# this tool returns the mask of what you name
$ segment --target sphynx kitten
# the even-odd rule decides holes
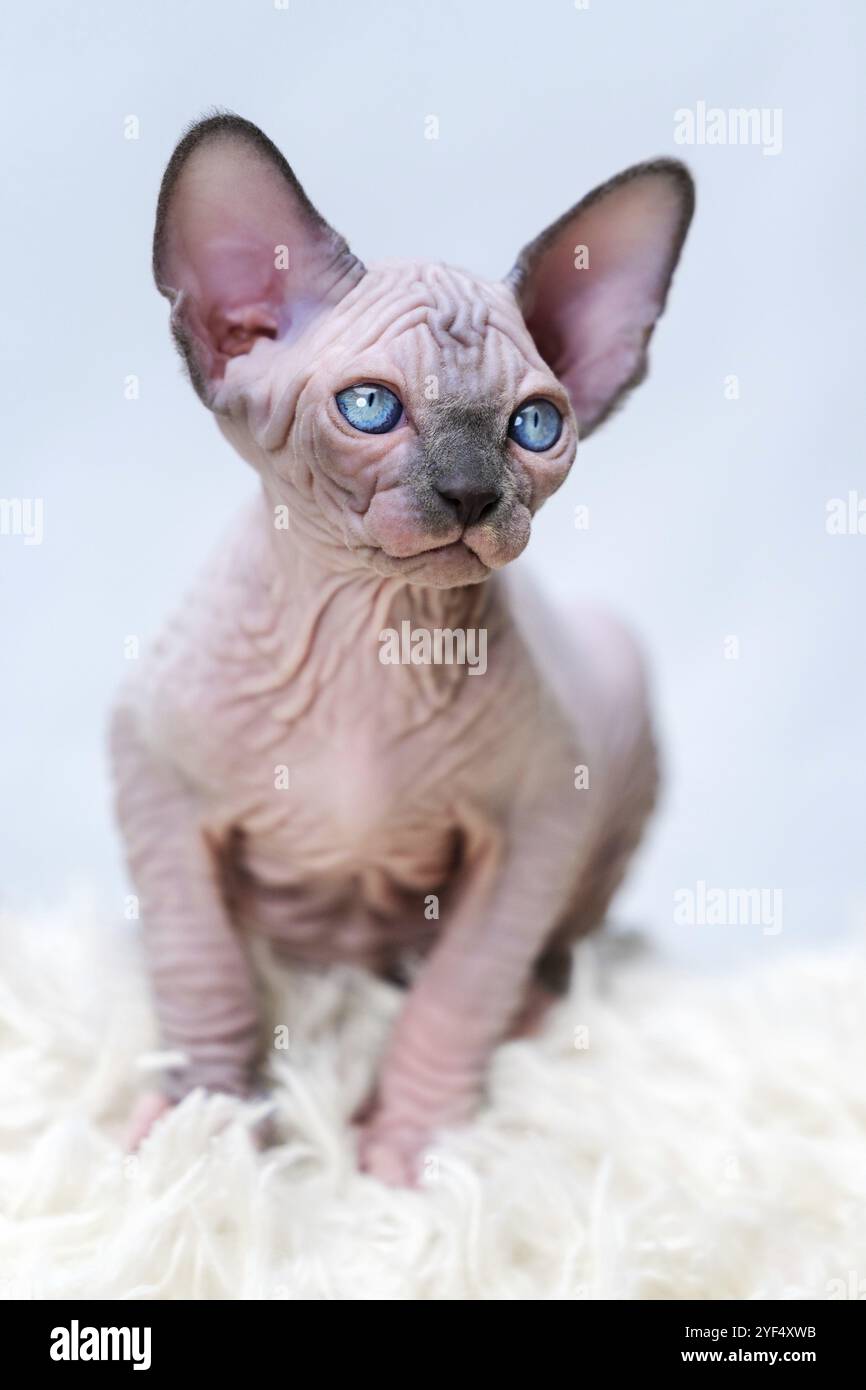
[[[534,1023],[567,980],[572,943],[602,919],[655,798],[656,768],[641,662],[631,638],[609,617],[580,610],[558,635],[537,600],[500,573],[527,545],[534,512],[565,480],[578,445],[645,374],[648,346],[693,212],[693,183],[682,164],[662,159],[630,169],[592,193],[524,249],[506,280],[492,283],[440,264],[401,260],[366,269],[315,210],[282,155],[255,125],[230,114],[197,123],[180,142],[165,172],[156,217],[153,269],[193,386],[234,448],[260,475],[260,492],[118,703],[111,729],[119,820],[142,913],[145,945],[167,1065],[160,1091],[141,1098],[130,1129],[135,1145],[165,1108],[196,1087],[250,1095],[262,1044],[255,983],[244,945],[249,933],[264,934],[283,955],[303,963],[352,962],[396,980],[418,961],[360,1125],[359,1163],[387,1182],[411,1183],[430,1135],[473,1114],[495,1045]],[[383,632],[434,635],[486,640],[485,663],[435,662],[385,662]]]

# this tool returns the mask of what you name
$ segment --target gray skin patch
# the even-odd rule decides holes
[[[485,523],[495,526],[506,518],[516,494],[513,475],[508,463],[507,430],[508,420],[495,402],[451,395],[442,397],[432,405],[419,425],[421,446],[407,478],[424,525],[434,535],[446,533],[454,527],[454,512],[440,495],[470,484],[479,490],[500,494],[500,500],[485,517]]]

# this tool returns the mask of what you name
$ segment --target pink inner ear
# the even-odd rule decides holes
[[[279,332],[287,294],[286,271],[276,271],[275,254],[253,228],[239,226],[233,236],[228,236],[215,221],[202,229],[201,240],[197,249],[191,237],[188,244],[189,264],[204,324],[217,351],[232,356],[249,349],[255,336],[263,333],[275,338]]]
[[[582,432],[587,433],[644,370],[646,344],[663,306],[683,228],[683,193],[679,182],[667,173],[646,171],[594,196],[527,252],[527,278],[521,293],[526,319],[540,352],[568,388]],[[580,247],[588,248],[588,267],[576,268],[575,262]]]
[[[346,263],[353,260],[341,239],[317,216],[297,183],[244,132],[217,132],[191,150],[170,189],[162,222],[157,227],[155,264],[160,288],[181,293],[175,309],[176,326],[201,377],[208,382],[222,377],[227,359],[248,352],[259,337],[283,338],[297,321],[307,322],[312,307],[326,301],[334,285],[337,266],[345,274]]]

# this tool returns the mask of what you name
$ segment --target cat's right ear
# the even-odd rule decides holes
[[[172,302],[172,330],[198,395],[213,407],[229,359],[249,352],[260,337],[278,340],[298,334],[316,313],[339,302],[359,281],[365,270],[344,241],[316,212],[282,154],[254,124],[232,114],[220,114],[196,123],[179,143],[167,166],[158,199],[152,264],[158,289]]]

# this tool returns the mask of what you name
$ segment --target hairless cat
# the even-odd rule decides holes
[[[252,1094],[262,1045],[255,980],[245,944],[256,933],[298,963],[352,962],[409,985],[359,1126],[359,1164],[388,1183],[412,1183],[431,1135],[472,1115],[496,1044],[535,1025],[567,981],[572,943],[603,918],[655,798],[656,763],[641,659],[630,636],[608,616],[578,608],[558,632],[538,597],[502,570],[527,546],[534,512],[565,480],[578,446],[646,372],[647,351],[693,211],[693,182],[683,165],[663,158],[631,168],[587,196],[523,250],[507,279],[492,283],[434,262],[392,261],[367,269],[313,207],[283,156],[255,125],[228,113],[200,121],[181,140],[164,175],[155,223],[154,272],[193,386],[234,448],[259,474],[258,494],[116,705],[111,741],[119,820],[142,913],[144,945],[167,1062],[159,1091],[141,1097],[130,1126],[134,1146],[163,1111],[196,1087]]]

